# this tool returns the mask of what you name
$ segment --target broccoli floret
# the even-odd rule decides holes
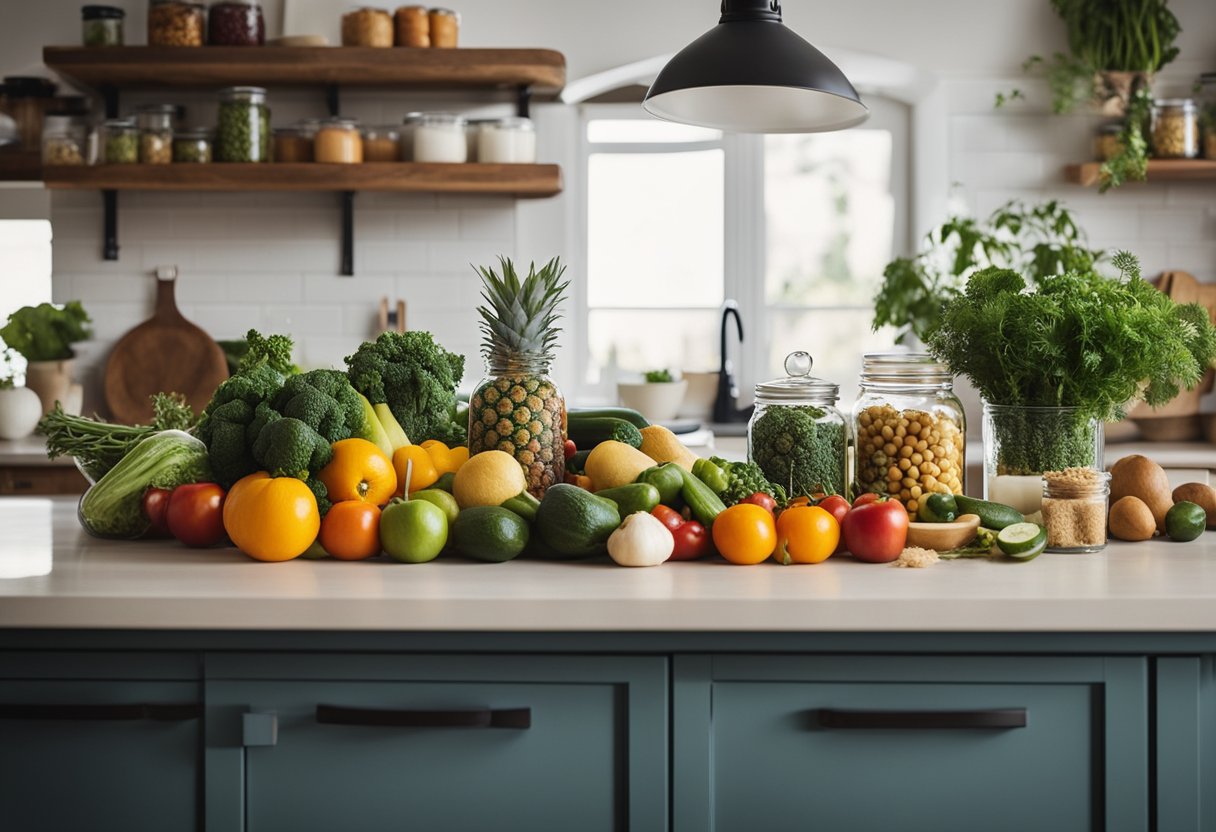
[[[349,379],[356,390],[366,396],[373,405],[386,403],[412,442],[419,443],[428,439],[437,439],[446,443],[455,439],[464,440],[449,420],[455,404],[455,389],[464,374],[464,356],[449,352],[436,343],[429,332],[410,331],[404,333],[384,332],[373,342],[363,343],[353,355],[346,357]]]
[[[252,446],[253,457],[262,470],[266,470],[272,477],[290,476],[306,480],[314,473],[324,467],[332,457],[330,443],[306,423],[292,417],[283,417],[269,422],[258,434]]]
[[[328,498],[328,493],[326,485],[315,477],[311,477],[305,480],[305,483],[315,497],[320,515],[324,517],[332,506],[332,502]]]
[[[337,442],[358,434],[363,428],[364,415],[363,402],[344,374],[334,370],[314,370],[307,373],[289,378],[274,400],[275,410],[305,423],[331,442]]]
[[[782,406],[768,408],[755,422],[752,429],[751,447],[754,460],[768,481],[782,486],[790,497],[805,495],[811,496],[817,493],[840,494],[844,489],[845,430],[843,424],[824,419],[825,410],[810,406]]]
[[[727,477],[727,487],[719,495],[725,504],[732,505],[758,492],[769,494],[780,504],[786,501],[785,489],[780,485],[769,482],[758,464],[747,462],[733,462],[717,456],[709,458],[710,462],[716,464]]]
[[[238,366],[238,373],[243,373],[259,365],[266,365],[284,376],[290,376],[300,372],[299,368],[292,362],[293,341],[290,336],[275,334],[265,336],[251,328],[246,335],[244,352],[241,356]]]
[[[274,397],[283,384],[283,376],[266,364],[259,364],[224,381],[217,388],[201,417],[196,434],[206,444],[217,482],[227,489],[243,476],[258,470],[257,463],[250,452],[252,441],[248,436],[248,426],[254,421],[257,408]]]

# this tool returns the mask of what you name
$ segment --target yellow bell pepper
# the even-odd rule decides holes
[[[440,441],[431,439],[421,443],[420,447],[426,450],[438,471],[440,476],[445,473],[455,473],[469,458],[469,449],[465,446],[458,446],[450,448]]]
[[[393,457],[393,464],[397,477],[396,495],[401,496],[407,490],[411,494],[418,490],[426,488],[435,483],[440,475],[428,451],[420,445],[407,445],[395,450]],[[412,469],[408,466],[412,462]]]

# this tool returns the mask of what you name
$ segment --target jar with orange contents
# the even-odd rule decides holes
[[[458,36],[460,24],[460,16],[452,10],[440,8],[431,8],[428,14],[430,45],[436,48],[456,48],[458,43]]]
[[[358,164],[363,162],[363,146],[358,124],[355,119],[333,118],[322,122],[314,140],[314,160],[319,163]]]

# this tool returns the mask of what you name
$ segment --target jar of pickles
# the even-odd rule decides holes
[[[220,0],[211,4],[208,14],[208,41],[210,45],[241,46],[259,46],[265,44],[265,25],[260,0]]]
[[[1154,101],[1151,122],[1151,143],[1153,154],[1156,158],[1196,158],[1199,154],[1199,113],[1195,101],[1191,99],[1167,99]]]
[[[810,376],[813,361],[809,353],[797,350],[785,358],[786,377],[755,385],[755,408],[748,425],[748,460],[757,464],[769,481],[782,487],[789,498],[822,494],[847,495],[846,465],[849,430],[846,418],[836,407],[839,397],[839,385]]]
[[[133,164],[139,162],[139,132],[134,119],[111,119],[103,122],[103,159],[106,164]]]
[[[167,46],[200,47],[205,44],[205,8],[201,3],[185,2],[185,0],[150,0],[147,19],[147,40],[149,46]]]
[[[965,476],[966,422],[964,408],[953,390],[953,378],[948,368],[925,354],[878,353],[864,355],[859,395],[853,411],[853,425],[856,437],[854,485],[857,493],[873,492],[899,500],[912,516],[916,514],[922,498],[934,492],[964,494]]]
[[[218,162],[269,162],[271,149],[270,112],[266,102],[266,91],[263,87],[228,87],[219,92],[220,99],[214,149],[214,159]]]
[[[213,135],[211,129],[199,127],[176,132],[173,141],[173,162],[198,164],[213,162]]]
[[[139,131],[139,161],[144,164],[168,164],[172,162],[172,146],[176,106],[167,105],[148,105],[137,110],[136,120]]]
[[[113,6],[99,5],[86,5],[81,8],[82,18],[82,44],[87,47],[122,46],[124,41],[124,26],[125,10]]]
[[[335,117],[324,121],[316,134],[314,142],[314,154],[316,162],[336,164],[357,164],[363,162],[363,147],[358,122],[353,119],[339,118]]]

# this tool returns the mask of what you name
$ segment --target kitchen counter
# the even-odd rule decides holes
[[[55,466],[74,467],[73,458],[65,455],[52,460],[47,457],[46,441],[43,436],[36,434],[17,440],[0,440],[0,467],[11,466]]]
[[[191,550],[172,542],[94,540],[76,522],[75,501],[64,498],[7,498],[0,507],[0,629],[112,628],[117,629],[478,631],[839,632],[1216,632],[1216,534],[1187,545],[1160,541],[1141,544],[1112,543],[1102,555],[1045,555],[1027,564],[968,560],[941,563],[925,570],[898,569],[837,558],[817,566],[740,568],[717,561],[669,564],[649,569],[621,569],[607,561],[564,563],[517,561],[495,566],[454,558],[417,566],[386,562],[295,561],[279,564],[256,563],[232,548]]]

